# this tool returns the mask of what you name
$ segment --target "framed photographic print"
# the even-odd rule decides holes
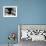
[[[17,6],[3,6],[3,17],[17,17]]]

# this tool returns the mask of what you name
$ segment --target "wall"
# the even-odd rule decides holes
[[[3,17],[3,13],[2,15],[3,11],[3,6],[8,6],[6,5],[10,6],[14,5],[13,6],[17,5],[18,7],[18,1],[16,0],[0,0],[0,44],[7,44],[9,42],[8,37],[9,33],[12,32],[16,32],[16,36],[18,34],[17,31],[18,33],[17,28],[18,18],[13,17],[15,18],[10,17],[12,18],[7,18]],[[17,37],[15,42],[18,43],[17,39],[18,39]]]
[[[15,1],[11,0],[0,0],[0,44],[7,44],[8,42],[7,35],[8,37],[9,32],[13,31],[11,32],[16,32],[17,35],[18,30],[17,29],[17,25],[20,24],[46,24],[46,0],[13,0]],[[2,12],[3,8],[4,5],[17,5],[18,7],[18,17],[16,18],[4,18],[2,13],[3,11]],[[17,39],[16,42],[17,44]]]

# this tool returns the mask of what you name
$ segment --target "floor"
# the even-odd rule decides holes
[[[15,46],[46,46],[46,42],[44,41],[45,42],[41,41],[36,41],[32,42],[31,40],[25,41],[26,40],[21,40],[19,44],[20,45],[16,44],[12,45]],[[8,44],[0,44],[0,46],[8,46]],[[10,46],[11,46],[11,45],[10,44]]]
[[[46,42],[44,41],[35,41],[27,40],[29,41],[21,40],[20,42],[20,46],[46,46]]]
[[[8,46],[8,44],[0,44],[0,46]],[[9,45],[12,46],[18,46],[18,44],[13,44],[15,45]]]

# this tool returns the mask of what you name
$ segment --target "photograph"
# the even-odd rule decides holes
[[[20,33],[20,40],[25,40],[38,41],[46,41],[46,25],[30,25],[24,24],[26,25],[19,25],[20,31],[19,29]],[[18,33],[19,33],[19,32],[18,31]]]
[[[19,24],[18,27],[18,41],[20,46],[31,46],[33,42],[33,45],[35,41],[36,44],[40,42],[41,44],[41,42],[45,42],[46,40],[46,25],[42,25],[30,24]]]
[[[3,17],[17,17],[17,6],[3,6]]]

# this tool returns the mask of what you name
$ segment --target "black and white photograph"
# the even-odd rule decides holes
[[[18,41],[20,46],[31,46],[33,44],[34,46],[34,44],[38,45],[36,44],[41,45],[40,43],[43,42],[41,43],[46,42],[46,25],[37,25],[25,24],[19,24],[18,27]]]
[[[17,17],[17,6],[3,6],[3,17]]]

